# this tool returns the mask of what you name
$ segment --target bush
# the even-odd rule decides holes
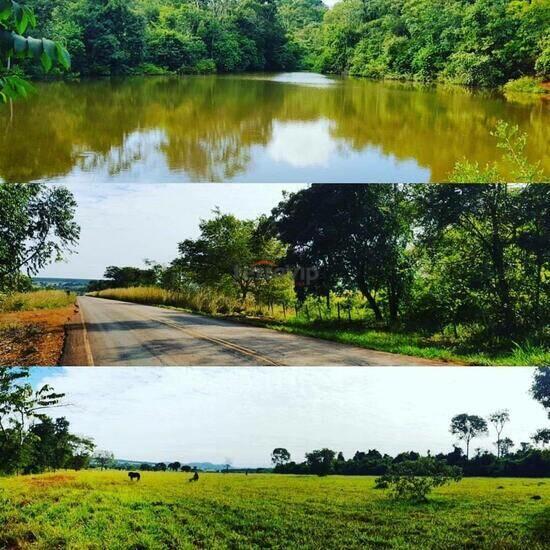
[[[443,78],[457,84],[468,86],[474,86],[489,87],[494,86],[502,81],[502,74],[493,64],[491,57],[487,55],[481,55],[469,52],[458,52],[451,55],[448,64],[442,74]]]
[[[454,482],[460,481],[462,477],[462,470],[456,466],[450,466],[444,462],[430,457],[423,457],[416,460],[407,460],[392,464],[389,468],[387,473],[376,479],[376,487],[390,490],[393,497],[400,500],[406,500],[414,502],[426,502],[428,494],[435,488]]]
[[[215,62],[211,59],[203,59],[198,61],[195,67],[195,72],[199,74],[212,74],[216,73],[216,66]]]

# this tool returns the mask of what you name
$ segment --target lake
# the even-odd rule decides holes
[[[12,114],[8,106],[0,106],[0,179],[5,181],[102,182],[181,182],[198,181],[279,182],[419,182],[446,180],[456,161],[465,158],[484,164],[500,159],[502,154],[490,133],[499,118],[518,125],[529,137],[527,153],[532,161],[540,160],[546,173],[550,172],[550,102],[539,100],[508,101],[497,92],[473,91],[458,87],[427,87],[411,83],[381,82],[342,77],[329,77],[308,73],[284,73],[222,76],[135,77],[36,84],[39,93],[28,100],[15,103]]]

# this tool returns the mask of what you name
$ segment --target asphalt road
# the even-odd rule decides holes
[[[162,308],[90,297],[79,297],[78,303],[84,327],[83,336],[89,363],[99,366],[338,366],[363,366],[440,365],[445,363],[407,356],[376,351],[298,335]]]

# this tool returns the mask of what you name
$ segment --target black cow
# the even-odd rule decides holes
[[[141,477],[139,472],[128,472],[128,476],[130,479],[130,481],[136,480],[139,481]]]
[[[197,471],[195,471],[193,477],[189,479],[189,482],[195,482],[199,480],[199,475]]]

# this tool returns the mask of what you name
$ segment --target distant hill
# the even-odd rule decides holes
[[[36,277],[32,279],[35,286],[43,288],[50,288],[70,291],[79,294],[83,294],[87,289],[91,279],[63,278]]]

